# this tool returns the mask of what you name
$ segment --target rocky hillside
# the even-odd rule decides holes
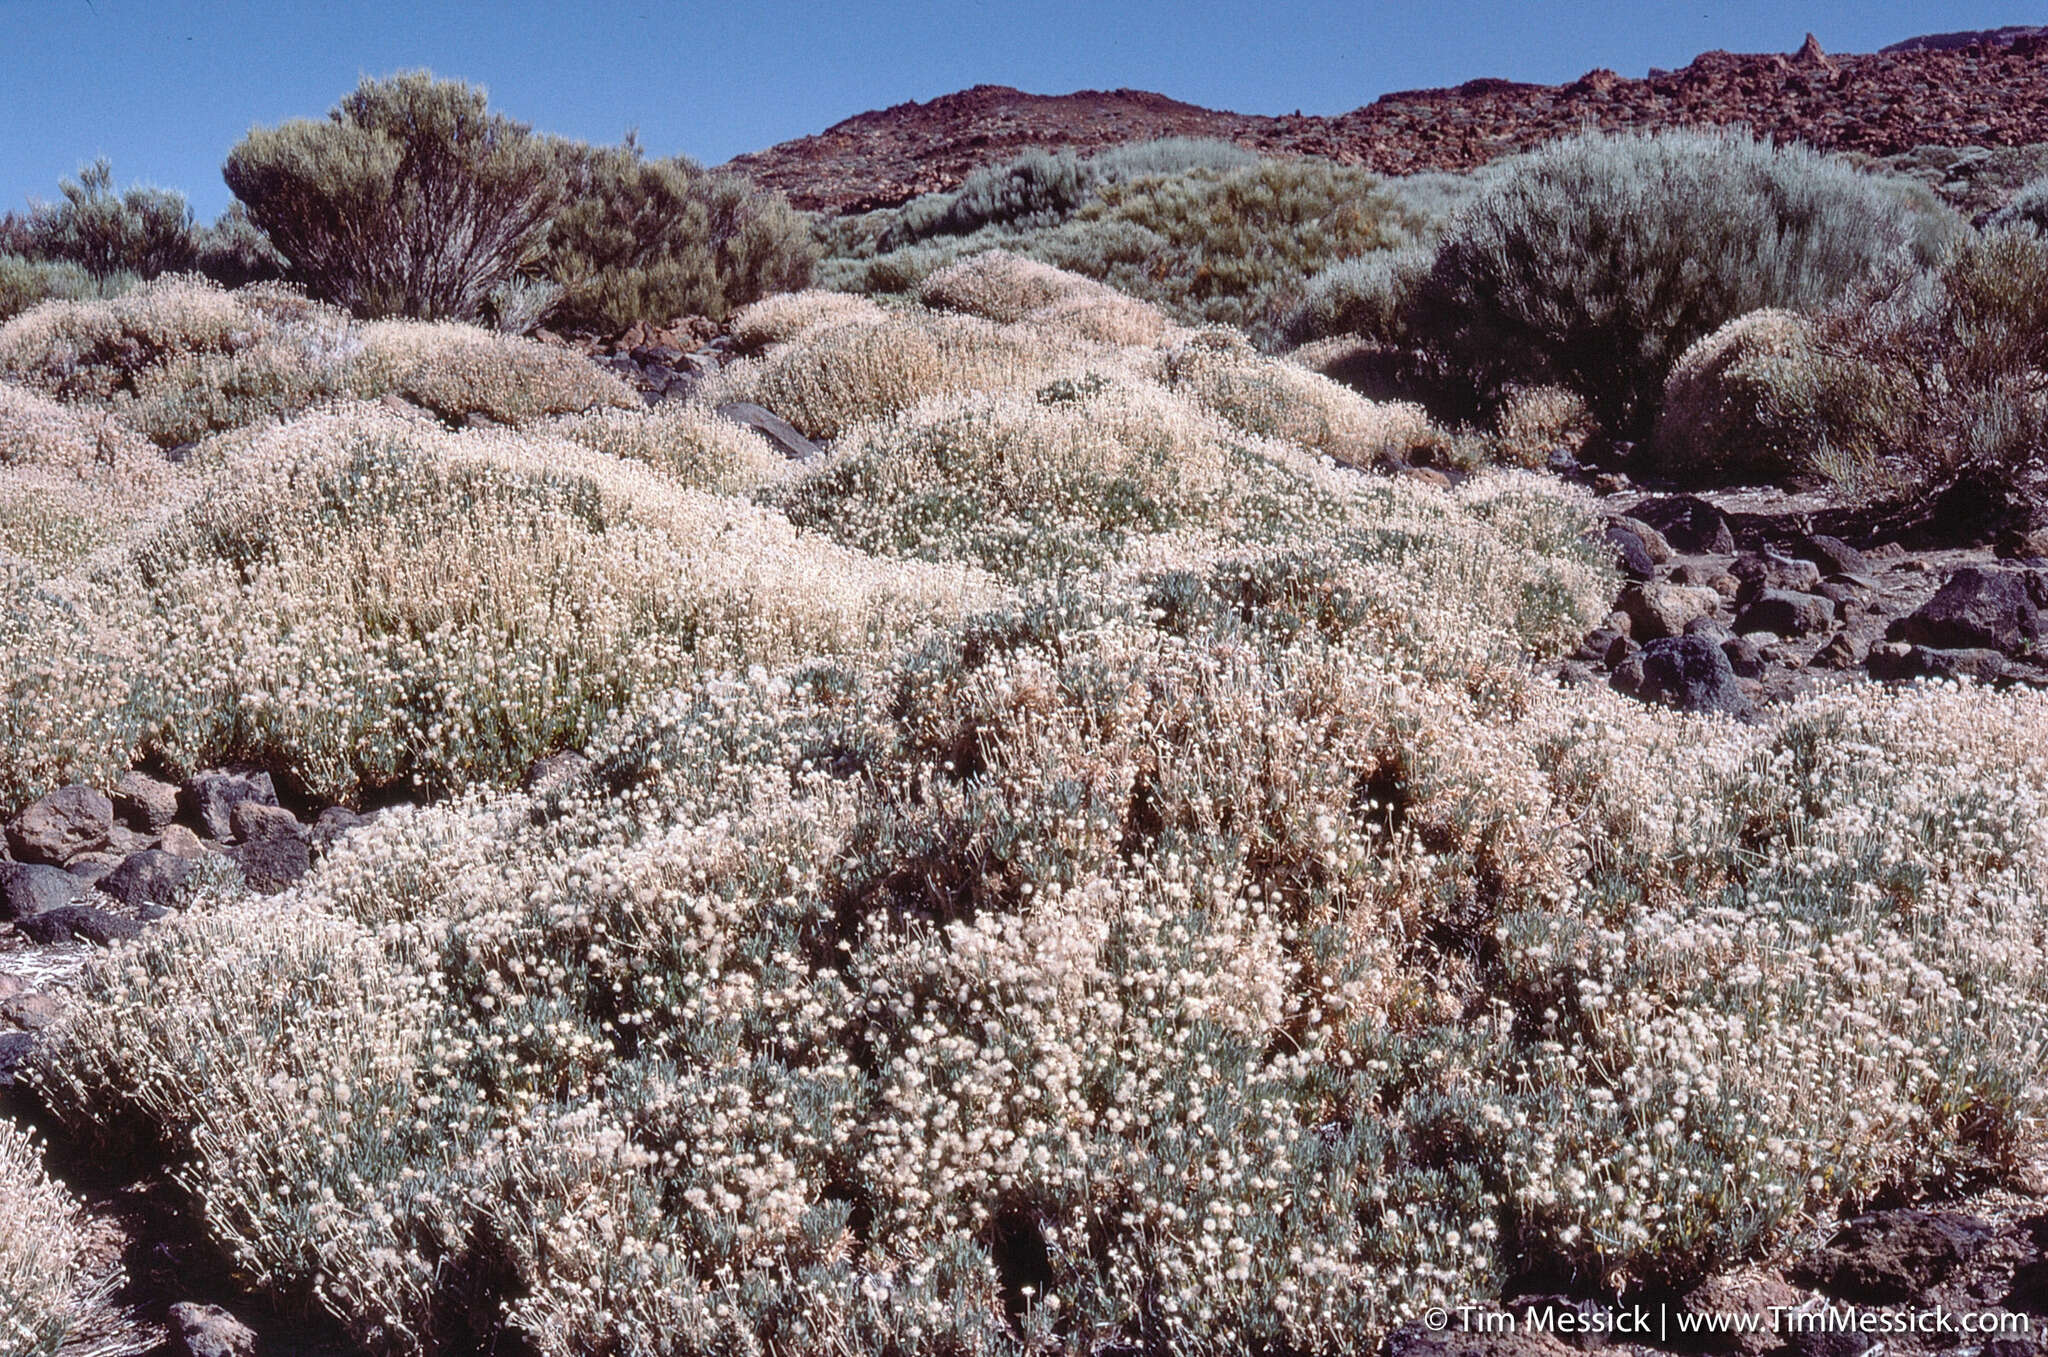
[[[861,114],[819,133],[739,157],[732,163],[807,209],[846,213],[893,205],[923,193],[950,189],[976,167],[1006,160],[1027,145],[1085,148],[1172,136],[1217,138],[1276,154],[1312,154],[1388,172],[1467,168],[1591,123],[1606,128],[1746,123],[1759,133],[1825,148],[1886,155],[1922,146],[2016,146],[2048,140],[2048,40],[2036,29],[1919,39],[1873,54],[1829,55],[1811,38],[1795,55],[1704,52],[1684,68],[1630,80],[1603,68],[1556,87],[1480,78],[1452,88],[1398,92],[1341,116],[1258,116],[1206,109],[1152,93],[1125,89],[1046,96],[990,85]]]

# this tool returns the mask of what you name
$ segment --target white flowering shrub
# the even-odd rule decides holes
[[[361,349],[346,377],[348,393],[367,400],[390,392],[453,422],[484,420],[502,425],[521,425],[549,416],[604,407],[641,408],[642,401],[621,379],[591,363],[573,350],[454,322],[376,321],[360,327]]]
[[[746,307],[732,317],[728,330],[741,351],[754,354],[771,346],[804,337],[826,327],[849,323],[871,323],[883,319],[884,311],[868,297],[848,293],[808,290],[771,295]]]
[[[1388,455],[1369,429],[1399,417],[1210,335],[1119,345],[1018,321],[907,311],[800,324],[722,380],[839,442],[820,464],[779,471],[693,406],[454,432],[422,410],[346,407],[212,437],[179,476],[193,485],[101,567],[16,568],[0,796],[109,776],[139,749],[175,767],[250,759],[336,798],[398,785],[421,800],[347,836],[290,892],[258,902],[211,878],[170,918],[86,970],[79,1001],[39,1042],[26,1077],[69,1135],[168,1171],[210,1242],[279,1307],[329,1316],[374,1353],[1032,1352],[1367,1353],[1420,1308],[1493,1295],[1511,1279],[1682,1286],[1862,1203],[2010,1173],[2036,1150],[2048,977],[2048,695],[1939,686],[1833,689],[1746,725],[1655,709],[1537,675],[1604,615],[1616,588],[1591,499],[1527,472],[1487,472],[1449,490],[1336,466]],[[492,786],[558,747],[586,752],[589,775],[531,794]],[[1570,403],[1531,411],[1531,426],[1570,428]]]
[[[87,1240],[75,1199],[44,1172],[40,1147],[30,1134],[0,1118],[0,1335],[9,1353],[25,1357],[54,1357],[61,1352],[75,1352],[91,1320],[91,1309],[105,1285],[89,1275],[86,1260]]]

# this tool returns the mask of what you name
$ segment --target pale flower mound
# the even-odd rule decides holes
[[[1675,714],[1536,675],[1600,619],[1617,586],[1590,499],[1528,472],[1486,472],[1449,491],[1337,465],[1403,457],[1427,428],[1209,333],[1114,344],[1026,320],[908,311],[801,324],[719,379],[837,445],[819,462],[779,472],[693,407],[454,432],[421,412],[347,406],[211,438],[179,474],[199,489],[97,566],[15,566],[7,696],[2,795],[120,767],[138,749],[177,765],[253,758],[342,798],[396,783],[427,799],[349,835],[285,895],[256,901],[225,880],[87,971],[80,1003],[39,1044],[28,1075],[59,1122],[116,1150],[163,1155],[208,1239],[277,1304],[319,1308],[375,1352],[430,1355],[488,1340],[542,1354],[1268,1352],[1366,1353],[1425,1307],[1487,1297],[1516,1269],[1670,1287],[1772,1252],[1847,1207],[2012,1172],[2037,1149],[2048,958],[2048,696],[1951,686],[1845,686],[1747,724]],[[541,794],[506,789],[527,757],[569,746],[591,757],[590,776]],[[1542,407],[1530,427],[1569,429],[1570,409]]]

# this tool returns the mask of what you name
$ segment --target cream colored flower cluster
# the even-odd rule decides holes
[[[88,1242],[78,1203],[66,1189],[46,1176],[39,1142],[9,1121],[0,1120],[0,1338],[7,1352],[25,1357],[56,1357],[56,1353],[86,1352],[95,1313],[107,1290],[106,1279],[91,1275],[88,1265]],[[123,1349],[102,1345],[99,1350],[110,1354]]]

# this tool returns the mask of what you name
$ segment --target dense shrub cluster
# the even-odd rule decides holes
[[[1438,175],[1395,181],[1316,160],[1262,160],[1239,148],[1211,143],[1168,141],[1117,148],[1091,157],[1035,152],[976,174],[952,194],[930,195],[897,209],[825,223],[825,285],[872,293],[914,293],[929,275],[968,255],[996,247],[1107,283],[1128,295],[1152,302],[1182,322],[1237,325],[1264,342],[1278,337],[1307,277],[1334,262],[1424,238],[1438,226],[1464,191],[1462,180]]]
[[[1901,250],[1931,261],[1961,226],[1919,186],[1879,180],[1802,148],[1780,148],[1733,133],[1668,132],[1655,134],[1589,134],[1552,144],[1501,171],[1447,232],[1407,310],[1407,325],[1484,398],[1511,381],[1560,382],[1579,392],[1616,436],[1645,437],[1653,425],[1665,378],[1686,347],[1737,316],[1766,306],[1809,310],[1831,302]]]
[[[11,1122],[0,1119],[0,1341],[17,1357],[58,1357],[61,1353],[89,1351],[112,1355],[133,1349],[112,1345],[92,1347],[95,1308],[107,1288],[106,1279],[89,1277],[86,1267],[86,1237],[75,1199],[45,1174],[39,1145]]]
[[[1534,1275],[1576,1287],[1683,1286],[1863,1204],[2013,1172],[2037,1151],[2048,983],[2048,697],[1951,687],[1831,689],[1741,725],[1556,686],[1529,665],[1573,646],[1615,597],[1594,503],[1551,479],[1490,470],[1450,489],[1348,469],[1419,456],[1445,437],[1425,419],[1015,250],[955,259],[917,279],[927,306],[805,294],[759,300],[734,320],[748,353],[683,404],[646,411],[574,355],[447,322],[360,322],[286,291],[161,282],[118,301],[48,304],[0,328],[0,492],[69,477],[80,534],[0,561],[0,807],[149,758],[176,770],[246,759],[327,798],[399,789],[421,800],[345,837],[296,888],[256,901],[222,878],[84,974],[80,1002],[39,1041],[27,1075],[52,1116],[90,1149],[162,1170],[237,1278],[385,1353],[707,1353],[1375,1352],[1396,1323]],[[1921,381],[2022,401],[2004,374],[2037,370],[2048,246],[2020,231],[1971,242],[1861,314],[1868,369],[1955,335]],[[259,351],[328,385],[222,417],[180,463],[153,458],[145,393]],[[1751,319],[1680,362],[1687,381],[1753,381],[1789,343],[1843,344],[1845,318]],[[1583,436],[1598,394],[1502,377],[1501,448]],[[1266,164],[1110,181],[1160,204],[1301,182]],[[758,399],[833,448],[790,466],[707,407]],[[589,774],[532,794],[506,787],[533,755],[585,751]],[[0,1201],[38,1201],[34,1167],[0,1138]],[[1460,219],[1432,266],[1454,257],[1509,215],[1502,203]],[[34,1299],[76,1291],[52,1254],[22,1273]],[[1715,139],[1713,155],[1783,169],[1774,152]],[[1530,365],[1577,381],[1562,349]]]
[[[487,316],[504,329],[525,330],[550,314],[563,323],[608,330],[697,312],[718,317],[769,292],[803,286],[814,256],[807,228],[779,196],[761,196],[743,178],[708,172],[682,158],[649,161],[631,139],[619,147],[592,147],[547,137],[488,109],[484,90],[420,71],[362,83],[322,122],[302,119],[255,130],[231,151],[224,171],[229,185],[288,265],[290,275],[317,296],[364,316],[472,320]]]

